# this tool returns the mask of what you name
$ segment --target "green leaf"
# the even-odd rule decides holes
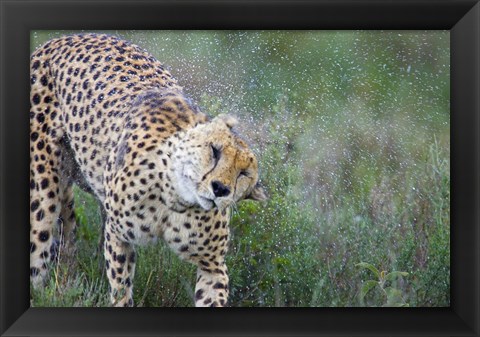
[[[277,265],[280,266],[286,266],[291,265],[291,261],[287,258],[279,256],[274,258],[273,258],[272,262]]]
[[[360,263],[359,263],[355,266],[363,268],[368,269],[373,272],[378,279],[380,279],[380,272],[372,265],[368,263],[362,262]]]
[[[364,282],[360,291],[359,298],[362,300],[371,289],[378,285],[378,283],[377,281],[369,280]]]
[[[392,287],[388,287],[384,289],[387,295],[387,301],[386,306],[396,306],[403,305],[404,301],[402,297],[402,292],[399,290],[395,288]]]
[[[385,276],[385,280],[390,280],[390,281],[400,276],[406,277],[410,274],[406,272],[394,271]]]

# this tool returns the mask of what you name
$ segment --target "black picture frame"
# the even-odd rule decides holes
[[[0,0],[1,48],[0,63],[0,138],[1,142],[0,163],[0,238],[1,260],[0,283],[0,335],[5,336],[171,336],[234,336],[416,335],[479,336],[480,299],[479,284],[479,147],[480,85],[480,4],[473,0],[388,1],[362,0],[315,1],[311,0],[231,1],[153,1],[113,0],[85,1],[63,0]],[[451,31],[451,154],[452,197],[451,270],[451,308],[371,308],[345,309],[341,308],[251,309],[230,308],[223,310],[144,308],[123,309],[105,308],[29,308],[28,237],[29,195],[28,142],[29,76],[28,72],[30,31],[39,29],[94,30],[125,29],[439,29]]]

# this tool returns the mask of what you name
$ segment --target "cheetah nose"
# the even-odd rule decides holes
[[[224,197],[229,195],[230,191],[230,189],[226,186],[221,183],[222,182],[217,181],[213,181],[212,183],[212,187],[214,195],[217,197]]]

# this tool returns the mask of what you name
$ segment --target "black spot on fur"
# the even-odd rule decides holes
[[[117,255],[117,261],[122,264],[124,264],[126,260],[126,259],[125,255],[121,254],[122,255]]]
[[[32,98],[32,102],[36,105],[40,103],[40,96],[39,94],[35,94]]]
[[[203,295],[203,291],[204,290],[200,289],[196,291],[195,296],[195,300],[199,300],[203,298],[204,294]]]
[[[41,185],[40,183],[42,189],[46,189],[49,185],[49,180],[46,178],[45,178],[41,181]]]
[[[38,209],[39,205],[40,204],[38,200],[34,200],[31,204],[31,210],[32,212]]]
[[[222,289],[226,288],[225,285],[219,282],[217,282],[214,286],[213,284],[213,289]]]
[[[37,144],[37,148],[38,150],[42,150],[44,148],[45,144],[43,140],[40,140]]]
[[[45,242],[49,239],[50,235],[48,231],[41,231],[38,236],[40,241]]]
[[[41,209],[37,212],[36,217],[37,221],[41,221],[44,217],[44,215],[45,215],[43,210]]]

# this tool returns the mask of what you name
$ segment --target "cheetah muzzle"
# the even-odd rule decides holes
[[[233,116],[223,115],[210,119],[183,94],[182,89],[161,63],[137,46],[108,35],[85,34],[69,36],[51,40],[34,52],[31,58],[30,166],[31,177],[30,184],[30,273],[33,286],[42,286],[46,280],[49,261],[55,258],[51,251],[55,223],[60,225],[60,248],[66,256],[75,257],[75,221],[72,185],[76,184],[96,197],[103,207],[104,227],[104,251],[106,271],[110,286],[110,302],[116,306],[133,306],[133,279],[136,261],[135,246],[151,243],[160,237],[183,259],[198,266],[194,300],[196,306],[226,306],[228,299],[228,276],[225,258],[228,251],[230,207],[243,199],[266,200],[265,194],[259,183],[257,159],[245,141],[232,130],[237,122]]]

